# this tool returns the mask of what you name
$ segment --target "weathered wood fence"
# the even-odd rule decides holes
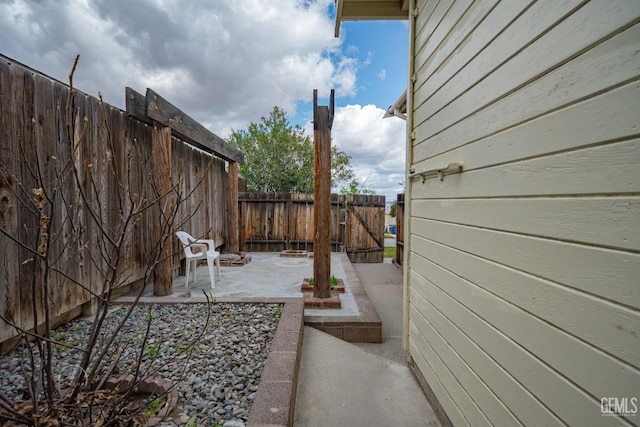
[[[36,276],[40,274],[29,260],[35,255],[18,242],[33,240],[42,230],[41,215],[34,210],[31,191],[59,172],[56,168],[70,162],[77,162],[85,172],[95,177],[92,184],[99,199],[94,207],[105,228],[117,229],[121,220],[120,191],[127,191],[140,198],[149,193],[149,186],[171,174],[171,182],[178,183],[180,193],[189,196],[179,209],[176,222],[195,236],[209,236],[220,246],[227,241],[227,216],[229,179],[225,161],[185,144],[184,140],[173,137],[171,129],[166,128],[164,144],[170,152],[169,170],[162,168],[154,161],[158,148],[153,146],[162,130],[161,125],[154,121],[152,126],[90,96],[75,90],[69,99],[69,86],[39,73],[6,57],[0,56],[0,228],[6,233],[0,233],[0,314],[22,327],[34,326],[34,318],[43,319],[44,302],[38,303],[37,311],[30,308],[34,295],[43,294]],[[82,305],[91,300],[88,290],[98,291],[101,282],[95,259],[87,251],[97,250],[95,241],[98,231],[89,216],[89,209],[77,208],[79,188],[69,179],[60,193],[65,202],[53,207],[49,227],[65,231],[65,215],[72,214],[80,228],[82,247],[77,247],[71,256],[69,247],[61,243],[59,248],[48,248],[53,254],[76,257],[51,291],[47,301],[55,302],[53,314],[59,321],[79,315]],[[157,239],[158,225],[157,212],[146,211],[141,213],[125,245],[126,284],[138,283],[145,274],[144,259]],[[168,239],[173,272],[179,267],[181,255],[177,241]],[[77,149],[74,158],[70,158],[67,114],[70,110],[74,124],[72,139]],[[17,330],[0,320],[0,345],[15,334]],[[113,169],[118,169],[121,179],[114,179]],[[71,109],[67,109],[68,99],[72,101]]]
[[[396,262],[400,265],[402,265],[404,261],[404,221],[405,199],[405,194],[398,194],[396,201],[397,205],[396,206]]]
[[[304,250],[313,251],[314,233],[314,206],[313,195],[303,194],[256,193],[239,193],[240,228],[240,248],[246,251],[266,252],[288,250]],[[343,195],[331,194],[331,228],[330,232],[333,251],[345,251],[352,262],[363,263],[383,262],[385,196]]]

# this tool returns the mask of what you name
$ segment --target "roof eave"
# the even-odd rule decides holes
[[[383,118],[396,117],[406,120],[407,106],[407,93],[406,89],[403,93],[394,104],[388,107],[384,114]]]
[[[408,19],[408,14],[409,0],[335,0],[336,17],[334,37],[339,37],[340,25],[342,21],[369,20],[403,20]]]

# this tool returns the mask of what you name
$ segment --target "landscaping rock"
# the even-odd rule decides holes
[[[246,421],[279,319],[276,315],[278,304],[235,304],[219,303],[210,305],[198,304],[154,305],[151,314],[151,330],[142,372],[156,370],[162,378],[172,383],[178,390],[178,401],[174,417],[165,419],[160,425],[165,426],[183,425],[190,420],[195,424],[211,425],[214,421],[227,426],[243,426]],[[116,348],[125,348],[122,360],[118,363],[120,374],[127,375],[132,369],[140,349],[138,344],[133,345],[147,327],[148,311],[147,306],[138,306],[125,325],[122,334],[110,354],[117,354]],[[28,349],[19,347],[0,359],[0,388],[11,400],[22,397],[25,386],[21,360],[28,360]],[[55,332],[63,336],[66,343],[82,343],[90,329],[90,320],[74,320],[58,328]],[[79,351],[67,349],[55,355],[54,365],[65,371],[56,373],[62,378],[72,378],[81,356]],[[126,306],[113,307],[106,321],[106,329],[115,327],[126,311]],[[209,322],[205,328],[208,307],[211,311]],[[201,335],[202,339],[192,346],[193,339]],[[259,320],[257,329],[254,320]]]

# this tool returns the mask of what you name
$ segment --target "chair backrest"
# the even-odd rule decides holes
[[[191,243],[195,242],[197,240],[196,239],[186,232],[182,231],[177,231],[175,234],[179,239],[182,243],[185,254],[188,258],[195,256],[195,255],[191,249]]]

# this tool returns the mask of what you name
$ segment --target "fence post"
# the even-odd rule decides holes
[[[230,161],[228,171],[229,188],[228,197],[228,234],[227,239],[229,252],[239,252],[239,211],[238,190],[239,184],[238,182],[239,166],[237,162]]]
[[[157,189],[157,196],[161,198],[154,209],[156,220],[152,224],[152,237],[149,243],[154,244],[160,243],[159,262],[154,271],[154,296],[166,296],[172,293],[172,251],[173,236],[167,224],[167,220],[171,213],[174,201],[171,192],[171,128],[162,126],[158,123],[154,123],[152,142],[152,159],[153,174]]]

